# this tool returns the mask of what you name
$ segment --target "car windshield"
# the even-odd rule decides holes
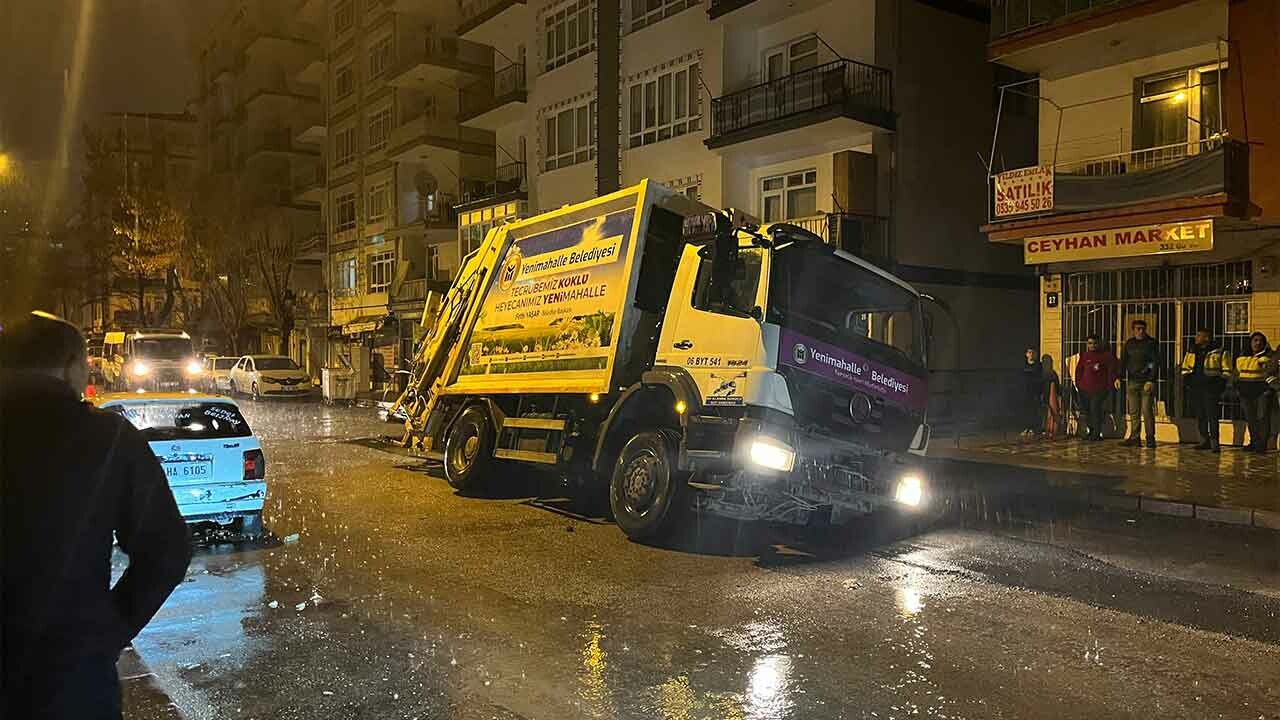
[[[207,402],[160,401],[130,403],[110,405],[105,409],[122,415],[144,434],[149,441],[183,439],[206,439],[246,437],[252,434],[248,423],[235,405],[224,402]]]
[[[293,370],[300,368],[292,359],[285,357],[254,357],[254,363],[257,370]]]
[[[228,370],[237,364],[238,359],[233,357],[227,358],[216,358],[213,362],[213,368],[216,370]]]
[[[888,362],[894,356],[918,367],[925,363],[921,302],[915,293],[871,270],[840,257],[821,244],[803,242],[783,246],[774,255],[769,302],[769,319],[793,330],[836,345],[855,346]]]
[[[188,338],[141,338],[133,340],[133,352],[135,356],[161,360],[180,360],[193,354],[192,343]]]

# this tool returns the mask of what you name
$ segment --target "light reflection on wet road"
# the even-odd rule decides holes
[[[1274,717],[1280,701],[1274,678],[1280,675],[1280,600],[1178,578],[1197,573],[1187,562],[1167,575],[1147,574],[1095,559],[1070,546],[1051,546],[983,529],[944,528],[911,538],[830,552],[709,526],[675,550],[634,545],[611,525],[554,513],[549,503],[528,503],[535,485],[515,476],[491,499],[460,499],[406,457],[343,441],[395,431],[362,411],[305,404],[245,404],[269,454],[267,523],[278,539],[297,533],[299,541],[209,545],[198,550],[188,577],[125,659],[156,693],[130,692],[129,718],[170,718],[170,701],[187,718],[703,718]],[[1241,562],[1236,569],[1256,586],[1275,582],[1275,564]],[[1194,545],[1193,531],[1178,525],[1150,542]],[[1076,530],[1082,544],[1113,528]]]

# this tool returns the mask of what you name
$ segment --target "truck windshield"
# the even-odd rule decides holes
[[[772,322],[834,345],[860,349],[883,361],[923,366],[925,362],[922,314],[918,296],[889,279],[836,255],[823,246],[805,242],[787,245],[775,251],[771,273],[768,318]]]
[[[175,338],[150,338],[134,339],[133,344],[133,352],[136,356],[160,360],[180,360],[193,355],[193,346],[189,339],[173,337]]]

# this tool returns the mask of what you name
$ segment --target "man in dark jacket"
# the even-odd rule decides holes
[[[1186,384],[1186,397],[1196,419],[1200,440],[1196,448],[1219,452],[1219,433],[1220,401],[1226,385],[1226,374],[1233,368],[1229,353],[1225,353],[1213,339],[1210,330],[1201,328],[1197,332],[1193,345],[1186,350],[1180,368]]]
[[[1125,391],[1129,425],[1128,436],[1122,443],[1128,446],[1137,446],[1141,444],[1142,429],[1144,422],[1146,427],[1146,445],[1150,448],[1156,447],[1154,410],[1156,381],[1158,377],[1159,357],[1159,346],[1157,341],[1147,334],[1146,320],[1136,319],[1131,323],[1132,337],[1124,343],[1120,358],[1120,372],[1126,384]],[[1120,380],[1115,383],[1118,390]]]
[[[184,576],[191,555],[188,534],[161,467],[141,434],[122,416],[99,411],[80,400],[88,375],[84,340],[75,328],[50,316],[34,315],[0,334],[0,478],[3,482],[3,632],[2,701],[5,718],[120,719],[120,688],[115,666],[119,655],[150,619]],[[114,588],[110,584],[113,533],[130,561]]]

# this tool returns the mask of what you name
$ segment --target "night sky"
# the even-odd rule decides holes
[[[208,28],[224,3],[220,0],[0,0],[0,150],[26,163],[43,163],[57,159],[65,103],[64,73],[73,67],[78,25],[85,10],[91,10],[89,45],[85,58],[81,98],[75,117],[68,125],[77,144],[70,151],[72,164],[78,162],[80,130],[83,122],[96,123],[104,111],[180,112],[195,92],[196,55],[201,31]]]

